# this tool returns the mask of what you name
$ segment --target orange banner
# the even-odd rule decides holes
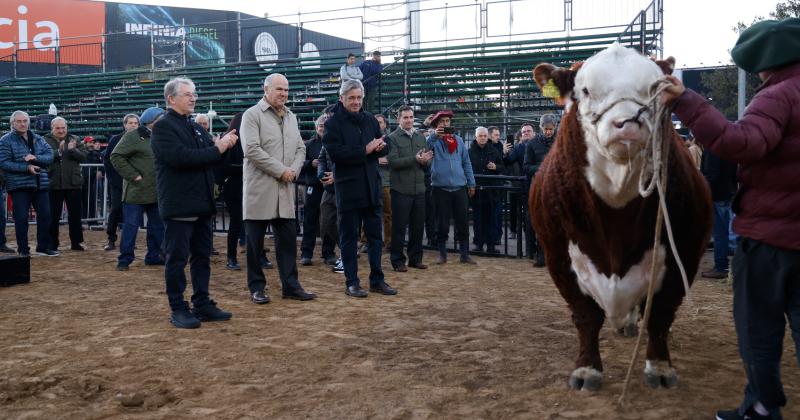
[[[102,38],[96,35],[105,33],[105,3],[80,0],[5,0],[0,3],[0,57],[9,55],[19,49],[18,61],[53,63],[55,59],[55,50],[59,47],[59,62],[65,64],[102,65],[102,56],[100,46]]]

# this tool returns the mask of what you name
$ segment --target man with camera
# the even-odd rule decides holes
[[[430,127],[435,127],[435,131],[427,138],[427,147],[434,152],[433,160],[431,166],[431,182],[433,193],[434,204],[437,214],[437,244],[440,255],[437,264],[443,264],[447,262],[447,254],[446,243],[449,235],[451,215],[455,222],[454,232],[459,245],[460,263],[476,264],[469,256],[468,239],[468,212],[469,200],[475,193],[475,181],[471,163],[467,149],[462,139],[454,133],[454,129],[450,126],[453,115],[452,111],[438,111],[431,119]]]

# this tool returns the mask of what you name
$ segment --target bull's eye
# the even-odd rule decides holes
[[[582,90],[583,94],[587,96],[589,96],[589,92],[587,88],[584,87]]]

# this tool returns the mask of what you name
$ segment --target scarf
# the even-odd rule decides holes
[[[444,134],[442,137],[444,142],[447,147],[447,149],[450,154],[454,153],[457,149],[458,144],[456,139],[454,135],[450,134]]]

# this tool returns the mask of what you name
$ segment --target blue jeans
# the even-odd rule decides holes
[[[728,258],[729,250],[729,230],[731,209],[731,205],[730,201],[717,201],[713,203],[714,211],[712,234],[714,249],[714,269],[721,272],[727,272],[729,267],[729,262]]]
[[[12,209],[15,226],[15,230],[19,253],[29,253],[30,249],[28,243],[28,215],[31,205],[36,212],[37,226],[37,251],[44,251],[52,249],[52,245],[49,233],[50,219],[49,196],[47,190],[18,190],[9,192],[12,198]]]
[[[134,248],[139,227],[139,221],[141,220],[143,213],[147,213],[147,252],[145,258],[145,264],[156,264],[162,260],[162,245],[164,238],[164,225],[158,211],[157,203],[142,205],[124,203],[122,208],[123,222],[120,245],[120,254],[118,258],[118,264],[128,266],[135,259]]]

